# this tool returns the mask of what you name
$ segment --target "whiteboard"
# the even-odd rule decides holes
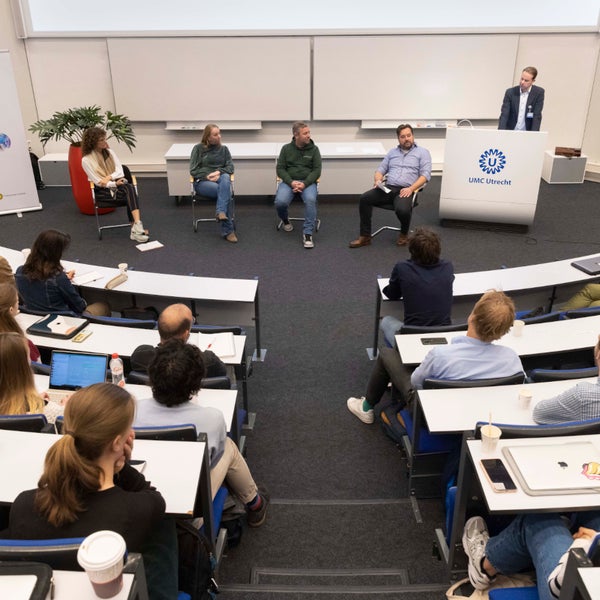
[[[316,37],[314,43],[314,120],[343,119],[383,120],[388,119],[403,121],[414,119],[498,119],[505,89],[512,86],[519,35],[420,35],[422,36]]]
[[[115,38],[107,40],[115,100],[117,112],[127,114],[133,121],[204,120],[291,120],[308,119],[310,115],[310,40],[305,38]]]

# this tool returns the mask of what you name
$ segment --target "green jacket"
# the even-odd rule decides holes
[[[194,179],[204,180],[209,173],[218,170],[222,173],[233,174],[234,168],[231,155],[227,147],[223,145],[206,147],[199,143],[195,145],[192,151],[190,161],[190,173]]]
[[[289,185],[295,180],[304,182],[306,188],[316,182],[319,178],[321,174],[322,163],[320,152],[318,148],[311,139],[307,145],[303,148],[298,148],[293,138],[291,143],[284,145],[281,149],[277,162],[277,176],[284,182]]]

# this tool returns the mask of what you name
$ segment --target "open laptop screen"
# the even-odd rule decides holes
[[[49,388],[54,389],[75,390],[97,383],[106,381],[107,356],[103,354],[80,353],[57,350],[53,350],[52,352]]]

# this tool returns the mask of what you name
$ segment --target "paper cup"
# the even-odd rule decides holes
[[[481,429],[482,451],[483,454],[492,454],[496,452],[497,446],[502,433],[500,428],[494,425],[488,425],[484,425]]]
[[[112,531],[103,530],[90,535],[82,543],[78,551],[77,558],[79,564],[86,572],[94,589],[95,594],[100,598],[111,598],[118,594],[123,585],[122,574],[126,549],[125,541],[121,535]]]
[[[524,409],[528,409],[530,407],[532,399],[532,393],[530,389],[526,388],[521,388],[518,395],[519,403],[520,408]]]
[[[524,327],[525,327],[525,322],[522,320],[514,320],[512,328],[512,332],[515,337],[519,337],[522,336]]]
[[[125,273],[126,272],[128,268],[128,264],[126,263],[120,263],[119,262],[118,267],[121,273]]]

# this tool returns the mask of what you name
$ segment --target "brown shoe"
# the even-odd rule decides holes
[[[216,220],[219,221],[227,221],[228,219],[227,215],[223,212],[219,212],[216,216]]]
[[[237,243],[238,241],[238,239],[235,233],[236,232],[231,232],[225,237],[226,241],[233,243]]]
[[[349,245],[350,248],[357,248],[369,245],[371,244],[371,236],[366,236],[360,235],[357,239],[350,242]]]
[[[405,234],[400,233],[400,234],[396,242],[396,245],[399,246],[404,246],[408,244],[408,236]]]

